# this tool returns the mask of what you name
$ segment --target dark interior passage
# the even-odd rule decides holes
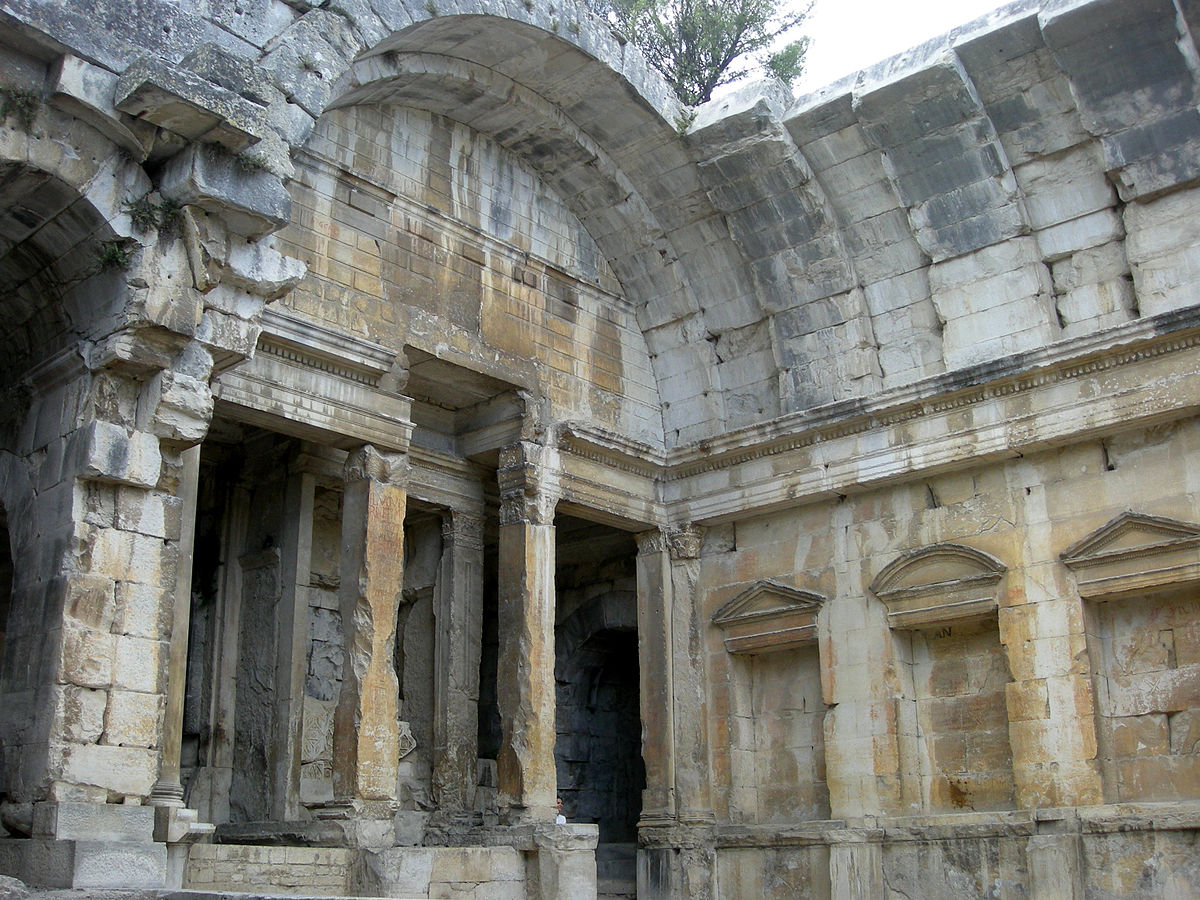
[[[600,843],[635,842],[646,771],[642,759],[636,597],[636,548],[631,534],[565,517],[559,517],[558,528],[556,659],[556,764],[558,789],[569,822],[598,824]]]

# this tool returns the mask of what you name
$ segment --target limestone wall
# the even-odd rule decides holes
[[[750,828],[728,832],[731,850],[718,854],[718,870],[735,880],[744,865],[777,873],[780,835],[750,825],[787,822],[799,834],[835,831],[845,819],[894,822],[883,841],[882,874],[889,887],[921,885],[922,896],[971,896],[991,883],[1027,883],[1039,862],[1023,810],[1095,806],[1096,824],[1082,828],[1081,878],[1102,896],[1187,896],[1166,860],[1193,838],[1144,823],[1119,826],[1152,830],[1124,844],[1098,803],[1172,800],[1183,809],[1200,797],[1194,727],[1193,622],[1198,611],[1191,577],[1126,589],[1092,587],[1076,559],[1102,552],[1150,553],[1156,529],[1200,520],[1193,460],[1200,424],[1191,419],[1153,429],[1064,447],[772,515],[745,519],[709,532],[698,594],[708,616],[764,578],[822,595],[817,638],[808,648],[745,656],[728,652],[721,627],[707,630],[712,735],[721,735],[713,756],[718,821]],[[969,591],[931,605],[924,585],[985,576],[923,549],[952,544],[983,551],[1003,563],[992,607],[971,608]],[[970,816],[954,828],[987,823],[978,843],[956,845],[937,836],[937,814],[991,811],[997,817]],[[829,805],[801,805],[804,783],[815,784],[810,761],[823,758]],[[1133,847],[1161,843],[1163,865],[1138,884]],[[805,711],[824,720],[824,728],[806,727],[797,746],[796,717]],[[899,595],[885,576],[898,562],[906,566]],[[1132,571],[1158,570],[1157,564],[1126,562]],[[1020,816],[1005,837],[1005,810]],[[802,790],[770,791],[778,783]],[[754,854],[744,845],[765,841]]]
[[[661,441],[661,416],[652,369],[634,311],[600,250],[574,213],[527,163],[491,140],[449,119],[402,107],[356,108],[326,114],[304,146],[293,187],[294,213],[291,226],[282,233],[280,248],[307,263],[310,275],[284,303],[312,319],[399,349],[409,345],[446,359],[461,360],[548,399],[552,418],[583,420],[651,443]]]

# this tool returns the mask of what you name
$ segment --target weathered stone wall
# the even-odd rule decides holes
[[[211,892],[256,890],[268,884],[280,892],[320,896],[345,896],[350,892],[355,853],[341,848],[274,847],[209,844],[198,844],[190,847],[185,889]]]
[[[604,629],[637,633],[645,789],[639,867],[647,895],[1005,895],[1187,896],[1198,822],[1196,606],[1199,360],[1196,10],[1169,0],[1020,3],[803,99],[758,84],[687,115],[631,46],[573,4],[381,1],[323,8],[288,2],[70,5],[30,0],[0,13],[4,91],[32,91],[31,115],[0,122],[1,369],[0,488],[14,567],[0,670],[0,817],[32,841],[2,846],[4,866],[25,872],[46,847],[74,874],[96,861],[55,802],[103,811],[156,885],[165,856],[140,801],[179,802],[180,727],[218,734],[198,803],[211,818],[294,820],[331,793],[348,842],[420,841],[446,697],[474,703],[474,643],[436,620],[477,621],[485,558],[499,613],[487,616],[483,743],[500,759],[495,818],[534,822],[551,815],[554,610],[565,632],[622,593]],[[554,526],[571,516],[639,534],[633,614],[626,603],[632,546],[618,573],[586,572],[554,602]],[[196,520],[197,446],[236,447],[243,426],[259,436],[236,451],[252,463],[227,500],[227,529]],[[521,838],[544,887],[584,881],[595,832],[533,828]],[[203,562],[195,633],[212,642],[210,723],[182,699],[191,557]],[[523,895],[513,849],[435,890]],[[440,767],[446,797],[470,794],[459,761]],[[207,578],[223,566],[220,612],[203,610]],[[417,517],[407,561],[399,549],[410,494]],[[338,705],[338,754],[328,741],[330,704]]]
[[[306,316],[397,349],[409,345],[444,358],[464,360],[492,375],[547,398],[553,419],[579,419],[651,443],[661,442],[661,418],[653,373],[635,313],[599,249],[576,216],[530,166],[494,142],[450,119],[402,108],[356,107],[326,114],[306,143],[291,188],[295,214],[280,238],[279,249],[306,262],[310,275],[284,303]]]
[[[927,815],[943,811],[1022,810],[1133,800],[1193,800],[1200,796],[1192,724],[1195,693],[1190,640],[1195,610],[1191,591],[1081,600],[1070,571],[1059,555],[1127,509],[1191,523],[1198,519],[1191,454],[1200,436],[1200,423],[1190,420],[1155,429],[1034,454],[909,485],[848,496],[839,501],[740,522],[710,532],[702,570],[703,607],[712,613],[762,575],[823,594],[819,643],[803,653],[820,661],[828,711],[823,736],[806,729],[805,753],[822,752],[828,764],[829,814],[795,806],[785,820],[802,828],[805,819]],[[743,659],[728,654],[718,628],[707,633],[715,734],[731,736],[713,751],[718,818],[729,822],[782,821],[759,788],[757,819],[747,773],[765,765],[779,773],[777,749],[793,739],[783,693],[802,691],[800,650]],[[888,628],[888,606],[873,593],[878,574],[901,553],[950,541],[985,550],[1005,563],[997,611],[981,622],[961,624],[949,614],[940,626],[914,631]],[[995,880],[1023,884],[1032,859],[1027,841],[994,837],[958,848],[940,841],[923,845],[934,819],[913,818],[909,843],[884,843],[883,874],[888,885],[921,885],[922,896],[972,896]],[[1164,867],[1139,885],[1118,836],[1084,837],[1084,880],[1103,896],[1186,896]],[[774,692],[773,715],[753,719],[753,742],[740,694],[750,690]],[[1166,832],[1138,837],[1135,842],[1192,847],[1193,834]],[[961,872],[935,885],[930,872]],[[783,794],[794,804],[801,793]]]

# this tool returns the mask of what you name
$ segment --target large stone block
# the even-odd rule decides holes
[[[148,843],[153,839],[154,811],[152,807],[117,804],[102,804],[59,802],[38,804],[35,808],[35,831],[38,836],[51,837],[63,841],[129,842]]]
[[[102,421],[94,421],[76,437],[82,449],[82,474],[86,477],[115,481],[148,488],[156,485],[160,477],[162,461],[157,437],[143,432],[130,432],[122,426]]]
[[[160,183],[160,193],[182,204],[195,205],[220,217],[230,229],[239,234],[256,238],[287,223],[291,212],[291,199],[277,176],[265,171],[257,171],[255,167],[216,147],[200,145],[193,145],[172,159],[165,168]]]

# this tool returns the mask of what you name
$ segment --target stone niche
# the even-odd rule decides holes
[[[1094,682],[1098,752],[1106,797],[1111,802],[1200,799],[1200,525],[1126,512],[1063,552],[1062,560],[1074,573],[1084,606],[1087,642]]]
[[[896,723],[902,806],[914,812],[932,813],[1010,809],[1015,804],[1005,687],[1012,680],[1007,659],[999,639],[997,615],[999,586],[1007,568],[997,559],[973,548],[943,543],[906,553],[881,570],[870,589],[886,606],[899,682]]]
[[[822,685],[821,659],[817,639],[817,619],[825,599],[822,595],[762,579],[721,607],[711,619],[722,631],[733,674],[730,733],[733,805],[736,817],[766,825],[827,819],[830,815],[823,736],[826,707]]]

